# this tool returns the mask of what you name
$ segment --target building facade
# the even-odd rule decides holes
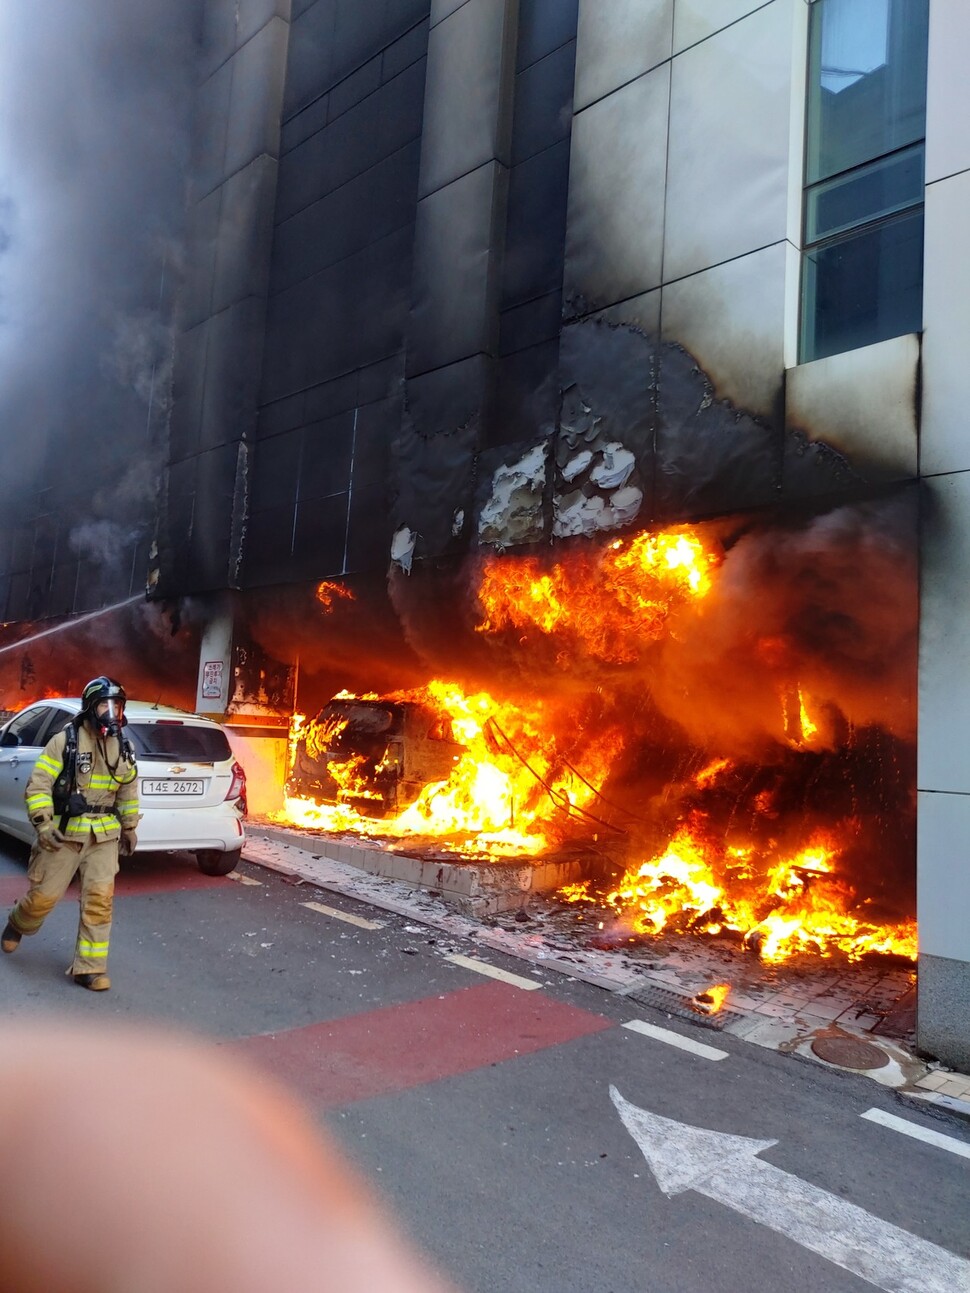
[[[960,54],[970,41],[970,13],[960,0],[227,0],[207,0],[167,458],[149,581],[155,597],[212,597],[214,635],[229,643],[223,598],[324,580],[443,569],[481,550],[512,552],[723,516],[822,517],[848,506],[892,505],[897,540],[919,565],[918,768],[915,778],[920,1046],[957,1066],[970,1065],[970,874],[964,842],[970,832],[970,604],[962,585],[970,553],[970,454],[961,362],[969,344],[970,103]]]

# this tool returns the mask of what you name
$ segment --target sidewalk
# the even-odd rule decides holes
[[[292,878],[352,898],[557,973],[589,983],[706,1028],[728,1032],[754,1044],[871,1078],[919,1105],[940,1108],[970,1121],[970,1078],[915,1055],[909,1028],[915,974],[907,967],[869,965],[835,969],[824,963],[811,968],[765,967],[756,959],[707,941],[684,939],[599,949],[576,937],[577,915],[554,900],[553,892],[564,881],[553,863],[535,888],[528,868],[516,865],[439,863],[384,851],[373,844],[263,825],[250,826],[242,859]],[[730,986],[722,1007],[718,1008],[709,991],[716,984]]]

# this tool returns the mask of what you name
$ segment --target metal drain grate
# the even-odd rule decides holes
[[[727,1024],[742,1021],[747,1016],[727,1008],[723,1008],[715,1014],[707,1015],[692,1007],[690,997],[672,990],[650,985],[637,986],[636,991],[626,994],[628,999],[642,1005],[662,1011],[670,1015],[685,1019],[710,1029],[718,1031],[723,1030]]]

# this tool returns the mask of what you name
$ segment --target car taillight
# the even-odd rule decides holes
[[[246,780],[244,768],[237,762],[233,762],[231,770],[232,776],[229,788],[226,795],[226,800],[238,800],[241,811],[245,814],[247,810],[246,793]]]

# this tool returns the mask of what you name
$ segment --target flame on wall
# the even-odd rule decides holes
[[[843,508],[799,530],[753,530],[726,537],[721,526],[681,526],[542,556],[490,557],[479,567],[474,630],[517,668],[498,670],[487,690],[442,675],[415,689],[381,697],[432,707],[463,749],[448,777],[426,786],[412,804],[392,818],[373,819],[359,809],[367,790],[355,757],[333,772],[345,793],[333,805],[288,798],[284,819],[307,827],[400,841],[475,858],[542,857],[584,845],[613,863],[615,881],[563,889],[563,900],[597,908],[624,938],[648,938],[670,931],[734,936],[769,962],[804,952],[857,958],[870,953],[917,954],[913,913],[893,911],[889,867],[880,878],[880,848],[891,847],[907,812],[908,778],[900,753],[912,733],[912,708],[905,684],[914,668],[915,575],[907,543],[880,514]]]

